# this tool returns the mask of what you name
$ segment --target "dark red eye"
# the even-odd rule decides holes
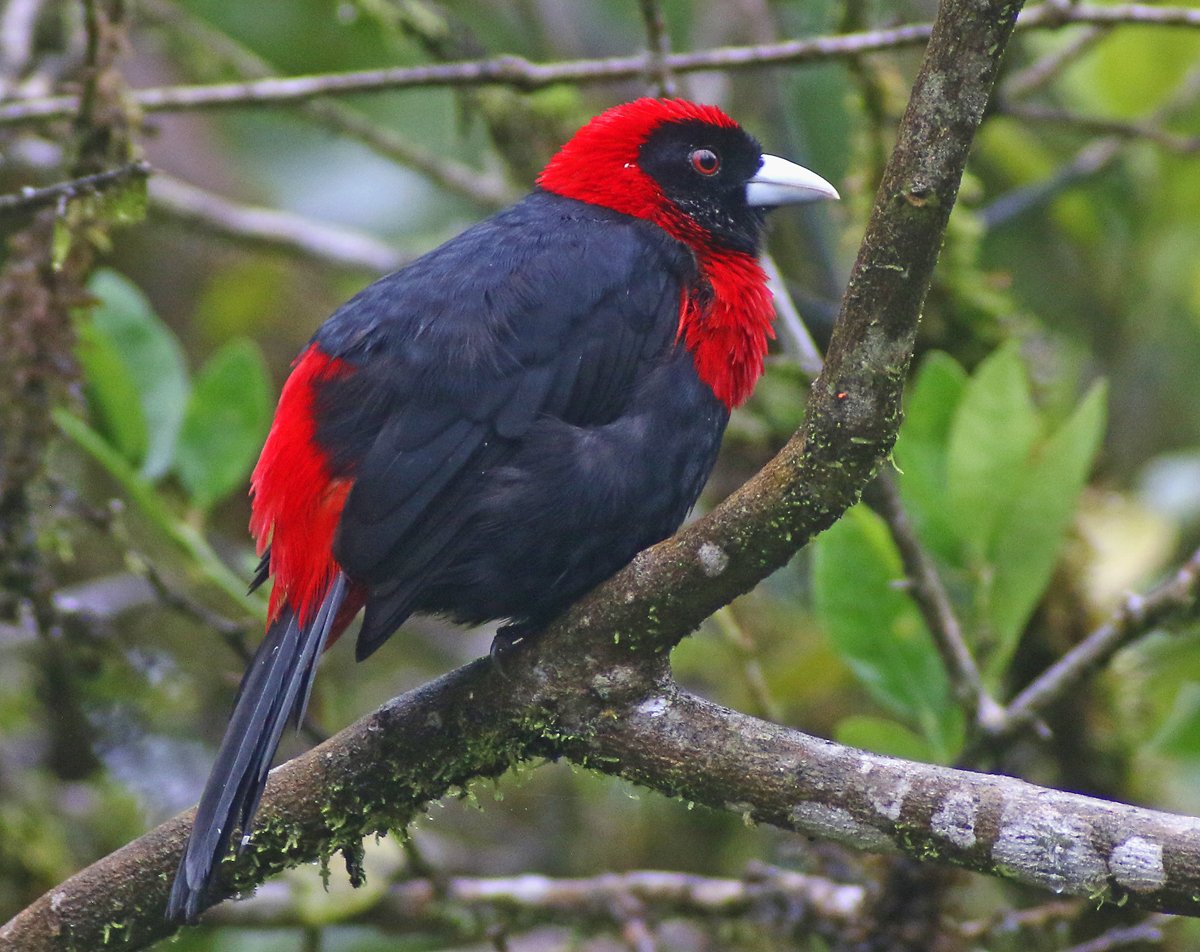
[[[703,148],[694,150],[690,155],[690,161],[694,170],[705,176],[712,176],[719,170],[721,162],[716,152]]]

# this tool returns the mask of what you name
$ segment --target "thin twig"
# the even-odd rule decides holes
[[[323,262],[355,267],[374,272],[388,272],[411,260],[408,255],[368,235],[280,210],[240,204],[169,176],[159,174],[151,181],[150,202],[154,210],[193,223],[240,241],[285,248]]]
[[[134,179],[145,178],[151,174],[151,168],[146,162],[136,161],[115,168],[39,188],[27,187],[16,193],[0,195],[0,217],[28,213],[43,207],[54,205],[87,195],[96,195]]]
[[[649,54],[538,64],[514,55],[483,60],[205,85],[161,87],[130,91],[129,102],[143,112],[181,111],[234,106],[292,103],[317,97],[372,91],[446,86],[505,85],[528,91],[564,83],[584,84],[637,78],[647,74]],[[808,64],[919,45],[929,40],[931,25],[916,24],[893,28],[769,44],[712,49],[664,56],[664,65],[677,73]],[[1089,23],[1111,26],[1134,24],[1170,27],[1200,28],[1200,8],[1151,6],[1139,4],[1104,6],[1086,4],[1064,5],[1045,3],[1024,13],[1017,26],[1023,29],[1050,28]],[[58,96],[17,101],[0,107],[0,125],[45,121],[72,116],[77,106],[76,96]]]
[[[1043,88],[1055,79],[1068,66],[1094,47],[1099,40],[1108,35],[1108,29],[1098,26],[1090,26],[1081,31],[1061,46],[1019,72],[1013,74],[1003,85],[1001,95],[1010,101],[1026,97]]]
[[[246,641],[250,626],[236,622],[209,608],[173,586],[162,574],[148,557],[131,548],[126,549],[126,564],[134,574],[143,578],[150,586],[159,602],[164,606],[195,621],[218,634],[245,665],[253,658]]]
[[[635,909],[655,920],[676,915],[739,918],[756,909],[764,916],[802,907],[810,917],[842,925],[854,922],[865,899],[864,887],[755,863],[742,878],[719,878],[674,871],[640,870],[579,878],[561,878],[532,874],[490,878],[450,877],[444,879],[412,878],[392,885],[378,902],[345,922],[369,924],[391,933],[444,930],[449,922],[494,919],[560,923],[604,917],[616,923],[625,921],[622,912]],[[244,927],[281,927],[296,924],[296,906],[290,890],[269,884],[248,901],[223,905],[206,916],[206,923]]]
[[[639,5],[647,33],[648,55],[648,69],[655,91],[659,96],[672,97],[678,95],[678,85],[673,72],[667,61],[671,51],[670,40],[661,6],[658,0],[639,0]]]
[[[821,371],[823,364],[823,357],[794,301],[772,256],[764,252],[759,258],[768,278],[768,286],[773,295],[781,342],[788,355],[796,360],[799,367],[807,376],[815,378]]]
[[[528,91],[563,83],[589,83],[640,78],[647,74],[648,54],[539,64],[514,55],[482,60],[227,83],[149,88],[130,92],[131,101],[144,112],[181,111],[234,106],[292,103],[318,97],[373,91],[447,86],[506,85]],[[731,47],[665,56],[665,64],[677,73],[803,63],[917,45],[928,40],[930,25],[923,24],[864,33],[747,47]],[[16,101],[0,107],[0,125],[63,118],[73,115],[77,104],[74,95]]]
[[[1145,922],[1132,926],[1115,927],[1094,938],[1068,948],[1063,952],[1107,952],[1133,945],[1156,944],[1163,940],[1163,932],[1161,926],[1164,918],[1156,916]]]
[[[1107,135],[1084,146],[1072,160],[1042,181],[1016,189],[993,201],[980,212],[980,217],[986,228],[991,229],[1005,224],[1024,213],[1049,201],[1063,190],[1076,182],[1096,175],[1116,160],[1130,139],[1120,135]],[[1158,127],[1192,105],[1200,92],[1200,67],[1193,68],[1169,98],[1143,122]]]
[[[1090,178],[1109,166],[1118,156],[1129,140],[1110,135],[1087,144],[1068,162],[1041,181],[1014,189],[994,200],[980,210],[979,217],[986,230],[999,228],[1029,211],[1045,204],[1077,182]]]
[[[1063,109],[1040,105],[1014,103],[1001,100],[995,104],[995,111],[1028,122],[1038,122],[1063,127],[1071,127],[1093,134],[1109,135],[1127,139],[1142,139],[1153,142],[1169,150],[1185,154],[1200,152],[1200,136],[1182,136],[1168,131],[1153,122],[1134,122],[1086,116]]]
[[[515,199],[515,193],[499,175],[484,173],[452,158],[429,151],[385,129],[345,104],[326,99],[303,103],[302,109],[324,126],[358,141],[382,156],[414,170],[444,189],[490,209],[502,207]],[[255,79],[270,77],[274,72],[270,63],[203,20],[169,0],[146,0],[138,9],[181,41],[203,49],[210,55],[214,54],[243,76]]]
[[[742,672],[746,687],[762,715],[777,723],[783,722],[783,710],[772,694],[759,660],[757,647],[753,639],[738,620],[731,607],[727,605],[713,614],[712,620],[729,644],[738,652],[742,662]]]
[[[955,931],[965,939],[978,941],[991,935],[1009,936],[1020,930],[1035,930],[1043,932],[1056,924],[1078,919],[1084,911],[1084,905],[1075,900],[1056,900],[1035,906],[1015,909],[1007,908],[983,919],[966,921],[955,925]]]
[[[1146,596],[1130,595],[1107,622],[1099,627],[1034,680],[1007,706],[1002,719],[990,732],[989,742],[1006,738],[1032,724],[1047,707],[1080,683],[1110,659],[1117,651],[1162,626],[1195,616],[1200,596],[1200,549],[1170,579]]]
[[[957,698],[980,729],[988,733],[993,732],[1004,720],[1005,710],[987,691],[952,604],[935,565],[918,538],[906,511],[894,479],[885,471],[875,481],[871,500],[888,526],[904,566],[909,585],[908,592],[918,607],[932,636]]]

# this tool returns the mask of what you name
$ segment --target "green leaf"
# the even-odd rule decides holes
[[[96,424],[104,439],[130,464],[136,465],[145,457],[148,447],[147,426],[137,390],[120,355],[109,339],[92,322],[79,326],[76,356],[84,376],[86,397]]]
[[[849,510],[843,518],[815,541],[813,565],[813,590],[815,606],[834,648],[869,692],[890,711],[914,723],[936,750],[947,755],[955,733],[955,714],[942,664],[917,608],[908,595],[895,584],[904,577],[900,559],[883,520],[861,504]]]
[[[95,273],[89,283],[89,291],[100,301],[90,314],[90,326],[107,341],[123,366],[122,382],[114,380],[115,368],[110,366],[94,373],[85,368],[90,386],[101,389],[120,388],[127,394],[131,388],[138,399],[126,402],[127,407],[140,406],[146,431],[144,455],[130,460],[141,464],[141,474],[152,481],[164,474],[170,467],[188,393],[188,377],[182,349],[175,335],[154,313],[145,297],[137,287],[114,271],[102,269]],[[107,427],[112,422],[105,416]]]
[[[892,455],[900,474],[897,481],[906,509],[922,542],[937,556],[948,563],[956,564],[960,561],[961,541],[955,516],[946,504],[947,466],[947,446],[954,417],[966,387],[967,373],[951,356],[934,351],[925,358],[906,399],[905,418]]]
[[[62,408],[53,410],[53,418],[60,431],[104,469],[121,487],[142,513],[168,540],[191,559],[203,576],[225,593],[234,605],[249,609],[260,619],[266,619],[267,600],[260,592],[248,597],[243,577],[232,572],[196,527],[177,518],[167,505],[163,496],[151,483],[134,471],[107,440],[83,421]]]
[[[1173,756],[1200,757],[1200,683],[1188,682],[1181,686],[1176,695],[1170,711],[1160,728],[1150,743],[1150,747],[1157,752]]]
[[[1040,428],[1019,350],[1015,343],[1006,345],[984,360],[968,382],[950,430],[947,461],[947,501],[959,535],[975,559],[982,562],[992,545],[998,523],[1017,495],[1026,461]]]
[[[1031,462],[1020,467],[1017,493],[999,521],[989,558],[994,576],[985,614],[998,644],[986,667],[992,684],[1004,670],[1031,615],[1049,583],[1078,502],[1104,432],[1106,388],[1100,383],[1094,385],[1065,423],[1036,449]]]
[[[176,456],[176,471],[194,506],[206,512],[236,488],[247,475],[265,435],[270,413],[270,390],[265,362],[257,345],[247,338],[238,338],[229,342],[208,361],[197,376],[181,429]]]

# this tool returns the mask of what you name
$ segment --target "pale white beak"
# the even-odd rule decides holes
[[[763,154],[760,168],[746,184],[746,203],[754,207],[773,207],[829,199],[839,200],[839,194],[833,185],[809,170],[778,156]]]

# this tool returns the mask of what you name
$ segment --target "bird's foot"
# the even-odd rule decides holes
[[[507,659],[511,658],[518,648],[530,638],[537,628],[530,624],[512,623],[499,627],[492,641],[489,653],[490,659],[497,670],[502,676],[506,676],[505,665]]]

